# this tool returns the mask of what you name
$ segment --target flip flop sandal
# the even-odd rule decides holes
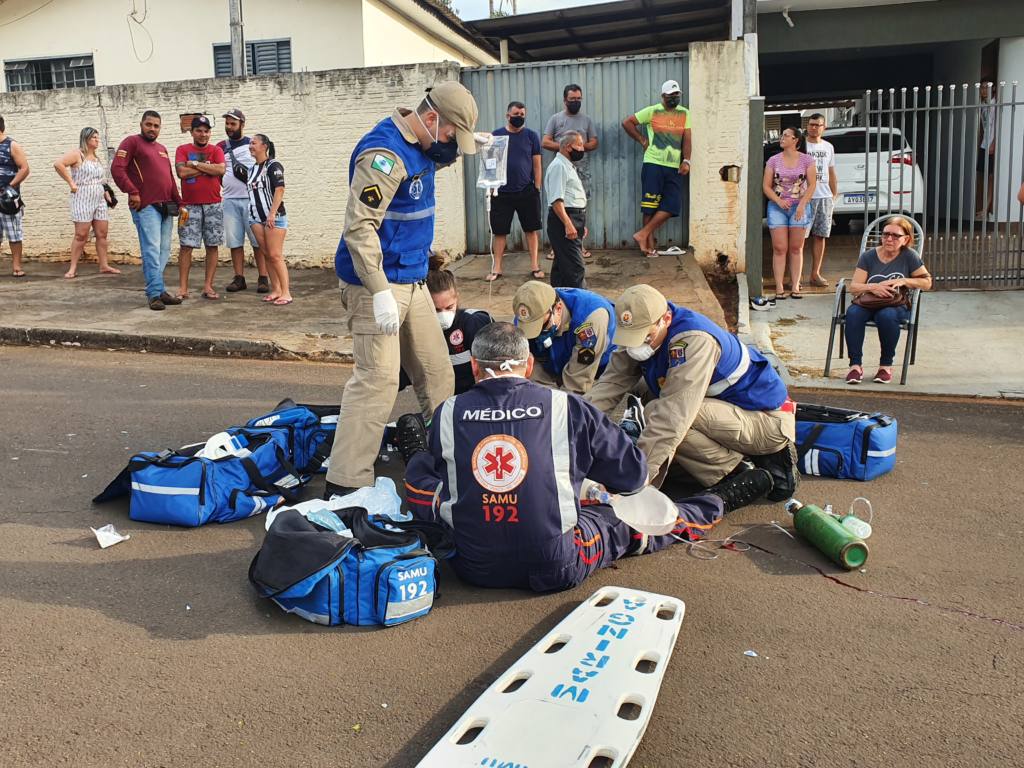
[[[790,295],[786,292],[780,292],[782,293],[777,293],[775,297],[776,300],[784,300],[788,299]]]
[[[795,299],[802,299],[803,297],[802,293],[796,292],[791,292],[790,297],[790,298]]]
[[[278,298],[272,302],[273,306],[285,306],[293,303],[293,299],[288,299]]]
[[[267,303],[271,303],[275,301],[281,297],[273,297],[267,296],[262,299],[263,302]]]
[[[215,292],[209,292],[203,291],[201,294],[202,298],[210,300],[219,300],[221,297]]]
[[[650,258],[658,258],[660,254],[656,249],[651,250],[644,252],[645,257]]]
[[[12,272],[12,276],[16,278],[26,277],[26,273],[22,270],[15,270],[13,271]]]
[[[685,251],[677,246],[672,246],[668,248],[657,252],[659,255],[666,256],[680,256],[685,254]]]
[[[491,272],[483,279],[487,282],[494,282],[502,277],[502,273]]]
[[[543,270],[538,269],[533,271],[532,269],[531,274],[534,279],[541,279],[546,276]]]
[[[823,278],[816,279],[811,279],[810,284],[816,287],[829,287],[830,284],[828,280]]]

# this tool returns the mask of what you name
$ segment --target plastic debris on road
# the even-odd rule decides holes
[[[100,547],[104,549],[126,540],[130,539],[130,535],[125,534],[123,535],[116,530],[112,524],[107,524],[98,529],[90,527],[98,542]]]
[[[744,651],[744,656],[755,658],[759,657],[759,655],[756,651],[752,650],[748,650]]]

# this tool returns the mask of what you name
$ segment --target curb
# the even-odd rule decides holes
[[[0,327],[0,343],[24,346],[58,346],[94,349],[157,353],[224,358],[234,357],[248,359],[279,360],[304,360],[320,362],[352,363],[352,353],[339,353],[322,350],[305,352],[288,349],[270,340],[218,339],[197,337],[144,335],[92,330],[74,330],[36,327]]]
[[[754,345],[766,357],[781,377],[788,389],[797,386],[796,382],[785,365],[777,355],[771,337],[769,324],[763,320],[751,321],[751,313],[749,305],[749,293],[745,273],[739,273],[737,276],[738,296],[737,325],[737,335],[744,343]]]

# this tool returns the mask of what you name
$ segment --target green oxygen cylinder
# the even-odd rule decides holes
[[[868,556],[868,548],[864,541],[853,534],[834,517],[816,506],[810,504],[806,505],[792,498],[786,505],[786,510],[793,515],[794,525],[799,534],[835,563],[848,570],[858,569],[864,565]]]

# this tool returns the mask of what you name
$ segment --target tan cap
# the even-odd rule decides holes
[[[650,285],[642,284],[627,288],[615,302],[616,328],[612,342],[619,347],[635,347],[643,344],[651,326],[655,325],[668,308],[668,302],[662,294]]]
[[[549,284],[536,280],[525,282],[516,292],[513,299],[513,310],[517,324],[527,339],[536,338],[541,332],[546,321],[546,315],[556,302],[558,297],[554,289]]]
[[[477,145],[474,134],[478,118],[478,107],[474,98],[470,91],[457,81],[445,81],[434,86],[428,90],[427,97],[443,118],[455,127],[457,144],[463,154],[470,155],[477,153]]]

